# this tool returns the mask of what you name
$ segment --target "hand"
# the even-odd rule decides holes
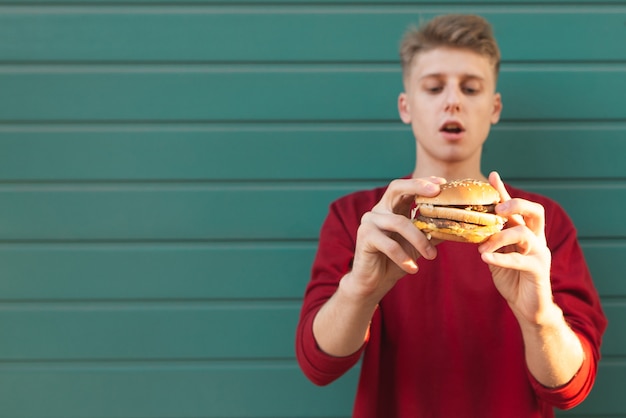
[[[436,250],[433,243],[429,241],[423,233],[412,224],[410,217],[415,195],[434,196],[439,193],[439,185],[445,183],[445,179],[434,177],[422,179],[408,179],[396,180],[391,183],[382,198],[374,208],[363,216],[358,231],[352,270],[342,281],[344,286],[349,286],[352,292],[359,297],[371,298],[377,302],[390,290],[401,277],[408,273],[416,273],[418,269],[416,261],[420,256],[430,259],[436,258]]]
[[[494,172],[489,175],[489,182],[498,190],[502,197],[502,202],[496,206],[496,213],[507,218],[507,228],[493,236],[479,247],[482,259],[489,265],[496,288],[506,300],[518,319],[532,325],[542,324],[550,320],[554,312],[550,279],[551,253],[547,246],[545,234],[545,217],[544,208],[539,204],[525,200],[511,198],[498,174]]]

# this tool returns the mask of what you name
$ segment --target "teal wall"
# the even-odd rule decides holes
[[[610,320],[597,385],[586,403],[561,417],[625,417],[626,355],[626,225],[622,215],[626,197],[626,4],[622,1],[441,1],[386,4],[379,0],[238,2],[154,0],[0,1],[0,418],[72,418],[349,417],[357,372],[324,389],[313,386],[302,376],[294,360],[293,342],[300,301],[315,250],[317,232],[331,200],[350,191],[383,183],[410,172],[414,147],[410,131],[397,120],[396,97],[401,87],[397,53],[398,41],[408,24],[443,12],[475,12],[492,20],[504,54],[500,86],[505,102],[503,120],[494,130],[485,150],[485,169],[498,169],[508,182],[555,197],[572,214]]]

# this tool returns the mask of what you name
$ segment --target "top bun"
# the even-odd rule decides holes
[[[487,205],[499,203],[501,198],[497,190],[488,183],[482,181],[471,179],[463,179],[448,182],[440,186],[440,192],[437,196],[433,197],[416,196],[415,201],[416,204],[426,203],[434,205]]]

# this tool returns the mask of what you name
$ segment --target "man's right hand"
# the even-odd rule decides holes
[[[440,193],[439,185],[445,183],[445,179],[437,177],[416,179],[402,179],[391,182],[384,195],[372,210],[363,216],[358,231],[352,271],[342,280],[344,289],[356,296],[367,299],[375,299],[377,303],[395,284],[405,274],[417,273],[417,259],[421,256],[428,259],[434,259],[437,253],[434,243],[428,240],[424,234],[411,223],[411,212],[415,195],[419,195],[432,197]]]
[[[412,224],[410,217],[415,195],[434,196],[440,192],[439,185],[445,183],[444,179],[434,177],[423,179],[405,179],[393,181],[375,207],[363,216],[358,231],[352,270],[342,278],[335,293],[318,311],[313,324],[313,332],[319,347],[328,354],[340,357],[355,353],[363,344],[367,335],[370,322],[379,302],[401,277],[408,273],[415,273],[418,269],[416,261],[420,256],[430,259],[436,258],[435,243],[428,240],[424,234]]]

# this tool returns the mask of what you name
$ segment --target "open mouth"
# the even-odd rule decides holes
[[[456,122],[446,122],[441,126],[440,131],[453,134],[457,134],[463,132],[464,130],[463,126],[460,123]]]

